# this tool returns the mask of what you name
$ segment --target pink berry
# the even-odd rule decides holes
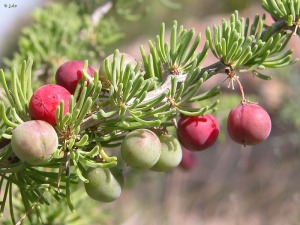
[[[49,161],[52,157],[58,147],[58,137],[56,132],[54,128],[48,123],[44,121],[40,120],[31,120],[22,123],[14,129],[12,133],[11,144],[12,149],[16,156],[20,159],[30,164],[35,165],[41,164]]]
[[[217,119],[212,115],[206,115],[202,116],[181,116],[178,122],[177,136],[182,145],[191,151],[199,151],[204,150],[212,146],[216,141],[219,134],[219,125]]]
[[[271,120],[269,115],[260,105],[250,103],[240,104],[242,105],[237,106],[231,110],[228,116],[227,125],[227,130],[229,135],[231,139],[240,144],[253,146],[262,142],[269,136],[271,129]]]
[[[180,164],[179,163],[180,168],[181,168],[188,171],[189,170],[190,170],[194,169],[197,165],[197,160],[196,156],[192,152],[188,150],[184,147],[182,147],[182,158]]]
[[[82,79],[82,70],[84,67],[84,62],[82,61],[76,60],[72,60],[66,62],[59,67],[56,73],[55,80],[56,78],[56,84],[60,85],[66,88],[72,94],[74,94],[78,81]],[[90,66],[89,67],[88,65],[87,72],[92,78],[94,75],[94,69]]]
[[[64,102],[64,114],[66,114],[69,110],[69,105],[70,93],[68,90],[61,86],[53,84],[48,84],[43,86],[42,86],[35,91],[32,96],[30,100],[29,107],[29,113],[31,117],[31,119],[36,120],[42,120],[47,122],[52,125],[56,125],[56,109],[60,104],[61,100],[65,101]]]

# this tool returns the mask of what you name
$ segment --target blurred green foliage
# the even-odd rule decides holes
[[[77,185],[73,187],[73,203],[76,208],[81,213],[72,213],[69,208],[65,200],[57,201],[53,198],[49,203],[51,206],[40,204],[33,205],[32,211],[27,211],[27,218],[24,209],[24,204],[21,200],[21,196],[19,196],[19,192],[15,192],[14,201],[13,203],[15,208],[17,209],[14,215],[16,220],[17,219],[23,218],[21,222],[22,225],[44,224],[51,225],[72,225],[95,224],[101,224],[105,225],[109,223],[111,216],[111,210],[103,208],[100,213],[98,209],[100,205],[98,201],[95,201],[88,197],[82,185]],[[4,216],[6,217],[1,218],[1,225],[11,225],[13,220],[8,216]],[[39,217],[31,216],[29,215],[33,214],[38,213]],[[50,194],[46,192],[45,197],[50,196]]]
[[[53,82],[53,75],[58,67],[63,62],[69,59],[87,59],[91,64],[96,63],[99,59],[99,55],[107,45],[118,40],[123,36],[113,17],[104,18],[97,24],[92,25],[89,12],[83,12],[77,4],[71,3],[51,3],[45,8],[36,9],[33,13],[34,23],[24,28],[19,39],[18,49],[13,58],[4,60],[6,66],[10,67],[18,65],[29,57],[34,58],[34,64],[33,69],[36,73],[35,76],[40,82],[45,83]]]

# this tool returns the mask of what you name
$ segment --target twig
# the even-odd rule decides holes
[[[109,11],[113,6],[113,5],[112,1],[106,1],[103,5],[99,6],[93,13],[91,16],[91,20],[93,25],[96,26],[104,15],[109,12]]]
[[[171,87],[171,82],[173,77],[176,76],[177,78],[177,82],[179,83],[184,82],[187,76],[187,74],[182,74],[180,75],[171,75],[167,76],[167,78],[164,82],[159,88],[152,91],[148,92],[143,102],[147,102],[160,95],[168,89],[172,88]],[[130,105],[134,102],[135,98],[134,98],[127,102],[129,103],[126,104]],[[161,102],[164,102],[168,99],[165,99]]]
[[[15,225],[21,225],[21,224],[31,212],[41,199],[47,192],[49,190],[45,190],[37,199],[27,212],[25,213]]]
[[[154,98],[160,95],[167,90],[171,88],[171,83],[172,77],[176,76],[177,78],[177,82],[179,83],[184,82],[187,76],[187,74],[182,74],[178,75],[168,75],[166,79],[163,84],[159,88],[152,91],[148,92],[143,102],[151,101]],[[226,66],[221,62],[220,61],[213,64],[202,69],[198,76],[199,80],[205,72],[207,72],[212,75],[221,72],[225,69]],[[85,118],[82,123],[80,127],[82,131],[90,127],[92,127],[100,123],[102,119],[96,120],[98,119],[94,119],[90,116],[86,118]],[[135,98],[133,98],[126,104],[130,105],[134,102]],[[168,98],[166,98],[161,101],[166,103],[167,99]]]
[[[274,35],[273,34],[278,32],[283,29],[287,29],[291,30],[291,28],[287,27],[287,24],[285,20],[283,19],[281,19],[273,23],[270,27],[271,27],[271,31],[270,36]],[[268,34],[268,28],[264,30],[261,35],[261,39],[264,38],[265,35]]]

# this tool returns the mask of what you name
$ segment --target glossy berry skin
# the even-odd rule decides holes
[[[69,103],[70,95],[71,95],[69,91],[63,87],[55,84],[48,84],[42,86],[35,91],[32,96],[29,103],[29,113],[31,117],[31,119],[36,120],[42,120],[47,122],[52,125],[56,125],[56,108],[60,105],[60,101],[63,100],[64,102],[64,114],[66,114],[69,110]]]
[[[41,164],[47,162],[51,159],[53,154],[58,147],[58,137],[56,132],[54,128],[48,123],[44,121],[40,120],[32,120],[23,123],[15,128],[12,133],[11,146],[13,151],[18,158],[30,164],[35,165]]]
[[[186,116],[184,115],[179,118],[178,122],[177,135],[180,142],[184,147],[191,151],[201,151],[207,149],[213,145],[217,139],[219,134],[219,123],[213,115],[193,116]]]
[[[178,166],[182,158],[182,151],[181,146],[178,140],[175,136],[167,134],[159,136],[160,141],[162,146],[161,150],[161,154],[158,161],[156,163],[151,169],[153,171],[158,171],[158,172],[171,170],[172,169]]]
[[[82,79],[82,70],[84,67],[84,63],[83,61],[75,60],[71,60],[62,64],[58,69],[55,76],[56,84],[60,85],[67,89],[71,94],[74,94],[78,81]],[[94,69],[90,66],[88,66],[87,71],[87,72],[92,78],[94,75]]]
[[[197,159],[193,152],[192,152],[188,150],[184,147],[182,147],[182,159],[179,165],[183,170],[189,171],[194,169],[197,165]]]
[[[127,135],[122,142],[121,147],[121,154],[123,159],[128,166],[138,169],[144,170],[149,169],[155,165],[159,158],[161,153],[161,143],[157,135],[153,132],[147,129],[139,129],[132,131]]]
[[[245,145],[249,145],[253,146],[262,142],[268,137],[271,131],[271,120],[269,114],[260,106],[256,104],[249,103],[245,103],[237,106],[231,110],[228,116],[227,123],[227,130],[230,138],[234,141],[240,144]]]
[[[115,170],[114,172],[107,168],[89,168],[84,175],[87,180],[88,178],[89,182],[88,183],[84,183],[85,190],[89,197],[90,197],[95,200],[103,202],[111,202],[115,200],[121,195],[123,179],[123,175]]]

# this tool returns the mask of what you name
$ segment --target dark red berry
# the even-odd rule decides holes
[[[82,79],[82,71],[84,67],[84,62],[82,61],[76,60],[72,60],[66,62],[59,67],[57,71],[55,76],[56,84],[60,85],[66,88],[72,94],[74,94],[78,81]],[[94,69],[90,66],[88,66],[87,71],[87,72],[92,78],[94,75]]]
[[[247,104],[242,104],[232,109],[228,115],[227,126],[228,133],[231,139],[240,144],[247,145],[255,145],[260,143],[264,141],[269,136],[271,129],[271,120],[269,115],[260,105],[249,103],[245,103]]]
[[[69,106],[70,92],[62,86],[53,84],[49,84],[42,86],[35,91],[32,96],[29,103],[29,113],[31,117],[31,119],[36,120],[42,120],[47,122],[54,126],[55,124],[56,126],[56,110],[62,100],[64,101],[64,114],[66,114],[69,110]]]
[[[191,151],[199,151],[204,150],[212,146],[216,141],[219,134],[219,125],[217,119],[212,115],[206,115],[202,116],[181,116],[178,121],[178,125],[177,134],[179,140],[182,145]]]
[[[194,169],[197,165],[197,159],[193,152],[192,152],[188,150],[184,147],[182,145],[182,158],[180,164],[179,163],[180,168],[184,169],[185,170],[190,170]]]

